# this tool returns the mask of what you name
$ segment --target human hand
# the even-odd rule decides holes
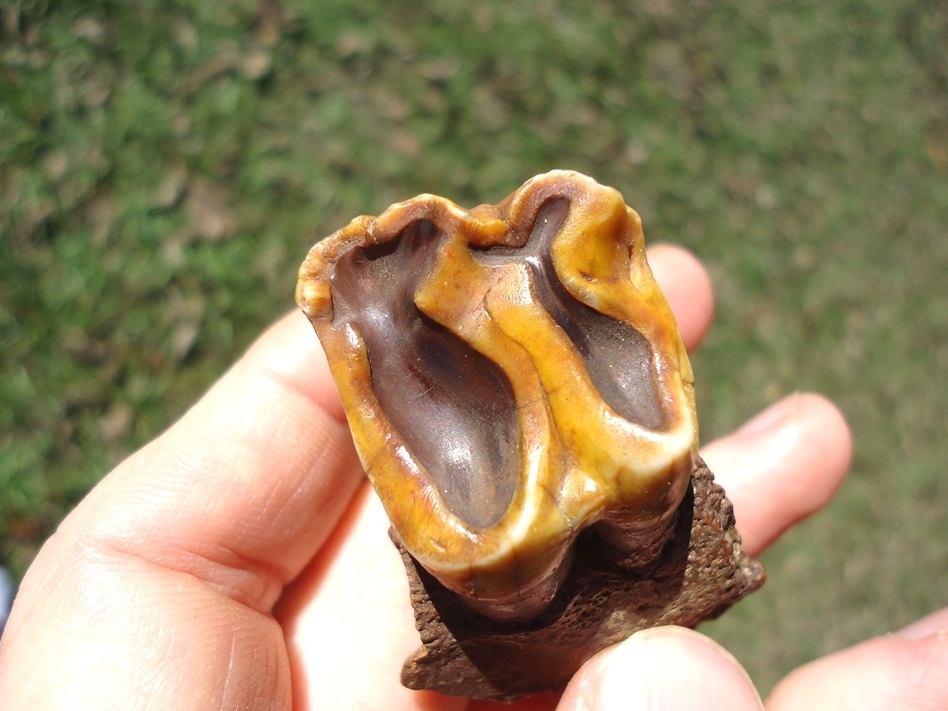
[[[495,705],[403,689],[397,679],[403,658],[417,646],[402,563],[386,537],[387,520],[358,463],[335,388],[308,322],[298,313],[280,320],[173,428],[122,463],[75,509],[41,551],[25,579],[0,646],[0,709],[195,709],[487,709]],[[842,480],[850,457],[849,431],[836,409],[818,396],[798,395],[785,399],[730,436],[708,446],[702,453],[731,497],[748,553],[757,554],[793,523],[824,505]],[[757,694],[739,667],[720,647],[694,631],[666,628],[643,632],[594,658],[578,673],[560,703],[560,710],[627,708],[758,708]],[[903,637],[886,638],[826,660],[789,678],[773,695],[776,708],[813,707],[856,684],[883,708],[940,690],[943,707],[948,696],[938,670],[945,668],[946,633],[932,637],[921,627]],[[711,322],[712,300],[709,279],[692,257],[672,247],[657,247],[649,254],[653,268],[674,309],[686,344],[695,347]],[[554,708],[557,699],[543,695],[503,709]],[[866,679],[855,661],[886,663],[887,677],[872,666]],[[931,666],[913,667],[923,657]]]

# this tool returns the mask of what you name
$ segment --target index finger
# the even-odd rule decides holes
[[[141,706],[185,708],[291,708],[290,668],[283,631],[269,613],[287,582],[295,578],[332,531],[363,475],[314,335],[302,314],[292,314],[267,331],[201,401],[163,435],[121,464],[78,506],[39,553],[25,578],[0,645],[0,701],[19,708],[48,707],[51,694],[77,708],[129,708]]]
[[[161,562],[162,566],[191,573],[227,595],[255,609],[268,612],[284,587],[314,555],[341,515],[362,475],[336,391],[314,333],[302,313],[294,312],[273,325],[191,410],[163,435],[133,455],[108,476],[66,521],[68,526],[126,553]]]

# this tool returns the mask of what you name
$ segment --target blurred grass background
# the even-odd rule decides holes
[[[575,168],[619,189],[643,217],[648,241],[677,241],[696,252],[712,271],[717,295],[717,326],[694,359],[704,437],[720,436],[783,394],[802,388],[823,391],[840,403],[855,430],[856,456],[850,480],[830,508],[786,537],[765,558],[771,578],[764,590],[706,629],[732,649],[764,690],[799,662],[902,625],[947,602],[948,346],[948,3],[923,1],[803,2],[541,0],[537,3],[349,0],[133,1],[24,0],[4,3],[0,26],[0,560],[19,576],[59,520],[112,465],[172,422],[267,324],[291,306],[296,269],[312,242],[362,213],[376,214],[392,202],[424,191],[443,194],[466,206],[500,200],[533,174],[555,168]]]

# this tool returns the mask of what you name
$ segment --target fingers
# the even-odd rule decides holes
[[[786,398],[733,434],[705,447],[702,454],[731,499],[746,550],[753,555],[761,551],[790,526],[825,505],[842,482],[851,459],[851,438],[844,418],[830,402],[816,395],[802,394]],[[690,351],[701,342],[713,319],[713,295],[709,276],[699,261],[688,251],[676,246],[660,244],[649,249],[648,257],[653,273],[675,314],[684,343]]]
[[[294,312],[273,326],[187,414],[162,436],[121,464],[70,517],[67,526],[77,539],[92,539],[126,553],[159,562],[162,566],[191,574],[252,608],[268,612],[287,581],[295,577],[331,531],[362,475],[332,381],[314,333],[302,315]]]
[[[825,505],[842,482],[851,460],[851,438],[845,419],[831,403],[818,395],[800,394],[785,398],[733,434],[705,447],[702,454],[732,502],[746,550],[754,556],[792,525]],[[711,323],[713,315],[713,295],[709,276],[699,261],[689,252],[677,246],[661,244],[649,249],[648,257],[653,273],[675,314],[684,343],[690,351],[701,342]]]
[[[921,639],[938,633],[945,634],[948,630],[948,606],[927,616],[909,625],[898,632],[898,636],[907,639]],[[948,684],[948,677],[944,680]]]
[[[891,709],[944,709],[948,707],[948,607],[896,634],[872,640],[824,658],[798,669],[779,684],[768,699],[766,708],[773,711],[802,709],[842,711],[881,711]]]
[[[819,395],[803,393],[788,396],[763,412],[734,433],[708,445],[702,451],[702,455],[731,500],[745,549],[752,555],[759,553],[795,523],[818,510],[828,502],[843,481],[850,462],[852,449],[850,432],[843,416],[833,404]]]
[[[654,276],[673,311],[685,346],[690,352],[698,346],[711,325],[714,309],[712,288],[710,278],[700,261],[690,252],[680,247],[666,244],[658,244],[648,249],[648,260]]]
[[[287,581],[295,577],[331,532],[363,476],[315,338],[303,316],[294,314],[277,323],[172,429],[119,466],[68,517],[31,566],[0,645],[0,697],[13,708],[41,708],[66,698],[71,708],[288,708],[291,702],[289,669],[283,632],[268,613]]]
[[[852,453],[849,430],[840,412],[829,402],[818,395],[800,394],[783,399],[733,434],[709,445],[702,453],[731,498],[746,549],[754,556],[794,523],[827,503],[843,480]],[[629,640],[592,658],[578,673],[564,695],[557,711],[608,711],[613,708],[710,709],[761,709],[759,697],[739,664],[719,646],[696,632],[677,628],[658,628],[634,634]],[[804,702],[791,708],[817,708]]]
[[[660,627],[637,633],[624,642],[599,654],[586,663],[573,679],[564,694],[556,711],[614,711],[632,709],[672,711],[677,709],[692,711],[718,710],[739,711],[762,709],[760,699],[746,673],[732,656],[710,639],[694,631],[678,627]]]

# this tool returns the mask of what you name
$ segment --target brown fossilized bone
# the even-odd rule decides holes
[[[406,662],[402,681],[413,688],[433,688],[452,694],[507,699],[539,691],[560,689],[587,657],[643,628],[657,624],[693,624],[716,614],[764,582],[762,568],[742,553],[730,506],[699,458],[692,372],[673,317],[647,265],[640,219],[617,192],[576,173],[557,171],[531,179],[502,203],[465,210],[443,198],[427,195],[394,205],[377,218],[362,217],[314,246],[300,270],[296,299],[320,336],[341,394],[358,452],[391,520],[393,537],[405,561],[423,647]]]

